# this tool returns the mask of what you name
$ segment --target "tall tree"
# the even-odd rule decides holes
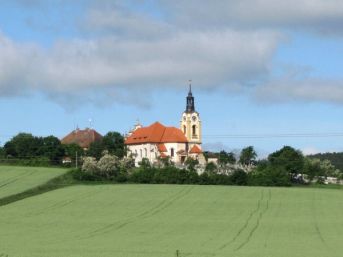
[[[5,153],[10,156],[20,158],[30,158],[39,156],[39,151],[43,143],[42,138],[35,137],[31,134],[27,133],[20,133],[14,137],[4,145]]]
[[[240,163],[244,165],[250,165],[252,162],[256,160],[257,154],[254,149],[253,146],[249,146],[247,147],[242,149],[239,160]]]
[[[121,134],[117,132],[112,131],[110,132],[109,132],[103,137],[102,142],[104,149],[108,151],[109,153],[121,158],[125,156],[125,151],[124,138]]]
[[[60,162],[62,158],[65,154],[63,146],[62,146],[60,141],[57,137],[53,136],[49,136],[41,139],[42,140],[42,144],[39,150],[39,155],[42,156],[49,158],[50,162],[53,163],[60,163]]]
[[[272,166],[280,166],[284,167],[287,172],[292,174],[303,173],[304,163],[304,157],[300,150],[295,150],[295,149],[289,146],[284,146],[283,148],[273,153],[268,156],[268,159]]]
[[[223,151],[220,152],[218,156],[218,163],[220,166],[224,166],[229,163],[230,164],[234,164],[236,161],[236,159],[233,153],[231,152],[227,152],[223,150]]]
[[[84,155],[84,151],[83,148],[78,145],[74,143],[73,144],[69,144],[63,145],[62,146],[64,149],[65,156],[67,156],[73,159],[74,157],[75,159],[76,155],[80,157]]]

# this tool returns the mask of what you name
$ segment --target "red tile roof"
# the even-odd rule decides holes
[[[163,144],[158,144],[157,147],[158,147],[158,151],[162,153],[163,152],[167,152],[167,149],[165,145]]]
[[[198,154],[202,153],[201,149],[196,145],[194,145],[189,152],[191,154]]]
[[[188,142],[186,137],[180,129],[173,127],[166,127],[158,122],[156,122],[151,125],[147,127],[140,128],[133,132],[133,134],[126,139],[125,144],[130,145],[134,144],[151,143],[184,143]]]
[[[76,129],[63,138],[61,141],[62,144],[72,144],[74,143],[78,145],[83,148],[89,148],[89,147],[92,142],[99,141],[102,139],[102,135],[101,135],[96,131],[93,129],[86,129],[84,130]]]

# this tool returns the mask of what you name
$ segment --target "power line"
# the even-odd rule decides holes
[[[281,134],[216,134],[218,135],[214,134],[203,135],[204,138],[227,139],[243,139],[248,138],[246,139],[273,138],[318,138],[339,137],[343,137],[343,133],[283,133]]]

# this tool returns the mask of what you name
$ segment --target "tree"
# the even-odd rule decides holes
[[[289,146],[284,146],[283,148],[273,153],[268,156],[268,160],[272,166],[279,166],[284,167],[285,170],[289,173],[294,175],[296,174],[303,173],[304,163],[304,157],[302,153],[298,150],[296,150],[293,148]]]
[[[96,141],[91,143],[89,149],[87,153],[90,156],[92,156],[98,159],[100,159],[103,154],[105,150],[110,154],[114,155],[120,158],[124,157],[126,154],[125,146],[124,142],[124,138],[120,133],[116,132],[108,132],[100,141]]]
[[[236,185],[247,185],[248,181],[248,176],[246,172],[245,172],[241,169],[236,169],[230,176],[231,182]]]
[[[223,150],[223,151],[220,152],[218,156],[218,164],[221,166],[226,166],[228,164],[234,164],[236,161],[236,159],[233,153],[231,152],[227,153],[227,152]]]
[[[109,132],[103,137],[102,142],[104,149],[108,151],[109,153],[114,155],[120,158],[124,157],[126,153],[125,154],[125,149],[124,138],[120,133],[116,132]]]
[[[64,149],[65,156],[67,156],[71,158],[75,158],[76,156],[80,157],[84,155],[84,151],[83,148],[78,145],[74,143],[73,144],[69,144],[63,145],[62,146]]]
[[[242,149],[239,160],[240,163],[244,165],[250,165],[252,162],[256,160],[257,154],[254,149],[253,146],[249,146],[247,147]]]
[[[323,175],[322,174],[322,172],[320,163],[320,159],[315,159],[305,158],[304,163],[303,173],[307,175],[307,177],[310,182],[314,180],[315,177]]]
[[[216,173],[217,169],[217,167],[215,163],[211,162],[210,162],[206,164],[205,171],[211,173]]]
[[[18,158],[33,158],[39,156],[39,151],[43,143],[43,142],[42,138],[35,137],[31,134],[27,133],[20,133],[14,137],[4,145],[5,152],[7,156],[10,156]]]
[[[95,159],[100,159],[103,154],[103,153],[105,149],[104,144],[103,145],[102,141],[96,141],[91,143],[89,148],[87,152],[87,155],[93,157],[97,158]]]
[[[105,154],[105,155],[101,157],[97,164],[97,171],[98,171],[100,176],[108,179],[117,175],[118,175],[120,169],[119,168],[119,164],[118,159],[116,156],[108,154]]]
[[[3,147],[0,147],[0,158],[4,158],[5,156],[5,151]]]
[[[41,139],[42,140],[42,144],[40,148],[39,149],[39,155],[42,156],[49,158],[50,162],[53,163],[60,163],[61,160],[65,153],[63,146],[61,144],[60,140],[56,137],[52,136],[48,136]]]
[[[196,165],[200,164],[199,163],[199,161],[190,157],[188,157],[185,162],[185,164],[188,170],[191,171],[196,171]]]

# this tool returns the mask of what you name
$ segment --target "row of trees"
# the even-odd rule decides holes
[[[120,158],[124,157],[125,153],[124,140],[123,136],[117,132],[108,132],[101,141],[98,141],[91,144],[89,150],[86,151],[76,144],[62,145],[59,139],[54,136],[38,137],[28,133],[20,133],[4,144],[4,146],[0,148],[0,159],[4,162],[9,162],[27,165],[61,165],[63,157],[67,156],[74,160],[77,156],[81,158],[83,156],[93,156],[99,158],[103,151],[107,151],[111,154],[118,156]]]

